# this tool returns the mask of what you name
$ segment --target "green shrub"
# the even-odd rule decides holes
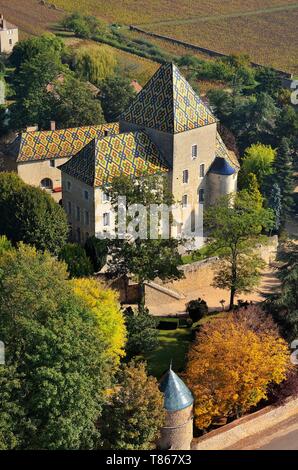
[[[196,299],[198,300],[193,300],[188,303],[187,306],[187,312],[193,322],[196,322],[203,318],[204,316],[208,314],[208,307],[206,301],[200,298]]]

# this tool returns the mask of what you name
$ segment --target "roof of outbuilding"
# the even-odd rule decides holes
[[[39,131],[23,132],[15,141],[12,146],[12,151],[17,154],[17,162],[22,162],[35,161],[58,158],[68,158],[76,154],[92,140],[96,138],[104,137],[106,131],[113,135],[119,132],[119,123],[109,123],[105,124],[50,131]]]
[[[165,132],[175,134],[217,122],[212,113],[203,101],[195,92],[174,64],[166,64],[161,66],[136,97],[126,111],[120,116],[120,120],[159,130]]]
[[[122,174],[136,176],[140,176],[146,172],[150,174],[161,172],[165,172],[168,170],[157,147],[144,132],[139,131],[135,132],[123,133],[99,139],[94,139],[74,157],[64,164],[59,167],[61,171],[84,182],[89,185],[97,187],[112,181],[113,177],[118,176]]]
[[[193,404],[194,400],[193,396],[191,392],[185,384],[172,369],[171,366],[169,370],[162,379],[159,388],[163,392],[164,396],[164,406],[167,411],[175,412],[183,409]]]

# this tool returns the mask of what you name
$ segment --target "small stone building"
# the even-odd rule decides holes
[[[9,54],[12,52],[13,48],[18,41],[19,40],[18,27],[5,20],[3,14],[0,14],[0,53],[4,53]]]
[[[170,366],[169,370],[162,379],[160,385],[160,389],[164,395],[164,405],[166,412],[165,424],[161,430],[160,438],[157,444],[157,447],[162,450],[189,450],[190,448],[193,437],[193,406],[194,400],[191,392]]]

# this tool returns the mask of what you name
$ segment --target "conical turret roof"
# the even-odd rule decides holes
[[[214,173],[220,175],[229,176],[234,174],[235,170],[225,159],[220,157],[216,157],[211,166],[209,170],[210,173]]]
[[[181,410],[193,404],[194,399],[191,392],[185,384],[172,369],[171,366],[169,370],[162,379],[160,385],[160,389],[164,394],[164,406],[167,411],[171,411],[173,412]]]
[[[166,64],[161,66],[133,101],[127,110],[120,116],[120,120],[127,122],[173,134],[190,130],[216,122],[215,118],[211,112],[205,104],[182,75],[174,64]]]

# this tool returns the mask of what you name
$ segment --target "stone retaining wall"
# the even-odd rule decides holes
[[[298,416],[298,398],[289,398],[284,405],[277,407],[269,406],[257,412],[239,419],[223,427],[218,430],[212,431],[205,436],[197,439],[193,439],[192,444],[192,450],[220,450],[225,449],[234,445],[243,439],[254,435],[259,432],[267,430],[275,426],[289,418],[296,415]]]

